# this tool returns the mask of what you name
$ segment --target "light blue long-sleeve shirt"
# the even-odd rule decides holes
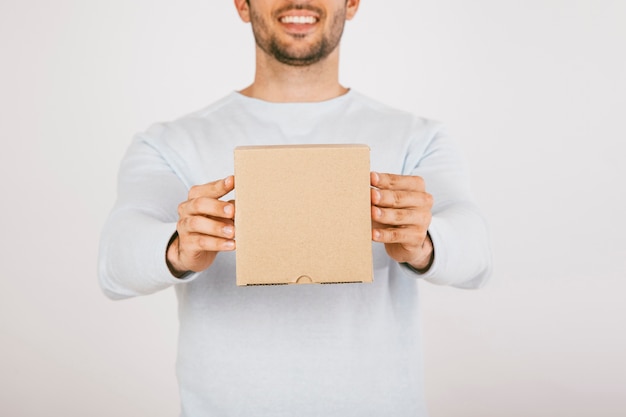
[[[169,123],[158,124],[136,136],[122,162],[119,175],[118,199],[102,233],[98,275],[104,292],[114,300],[148,294],[174,286],[178,297],[180,329],[177,369],[183,416],[378,416],[415,417],[427,415],[423,392],[418,283],[424,281],[463,288],[481,287],[492,271],[487,227],[471,197],[466,162],[441,125],[383,105],[351,90],[345,95],[320,103],[270,103],[233,93],[202,110]],[[176,228],[178,204],[187,199],[188,188],[233,174],[233,149],[241,145],[310,144],[320,143],[364,143],[370,146],[372,171],[423,176],[427,190],[434,198],[433,217],[429,231],[436,252],[430,271],[420,275],[388,258],[382,244],[373,243],[374,284],[364,284],[237,287],[235,281],[235,255],[231,252],[220,253],[211,267],[180,280],[171,275],[165,261],[165,248]]]

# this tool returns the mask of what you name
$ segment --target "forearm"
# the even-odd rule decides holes
[[[139,212],[127,212],[115,213],[109,218],[101,238],[99,257],[99,281],[102,289],[107,296],[114,299],[119,299],[154,293],[175,284],[181,281],[172,275],[167,266],[165,258],[167,244],[175,228],[175,223],[162,222]]]
[[[424,272],[405,264],[406,271],[411,271],[411,275],[419,277],[436,284],[447,285],[463,288],[477,288],[483,285],[491,274],[492,266],[492,259],[489,236],[486,223],[474,201],[470,188],[469,169],[467,162],[456,144],[441,127],[435,125],[436,130],[432,139],[425,149],[421,149],[419,141],[413,142],[407,161],[407,166],[413,167],[407,172],[411,175],[419,175],[424,179],[427,191],[433,196],[432,218],[428,228],[428,233],[432,242],[434,252],[431,266]]]
[[[106,295],[115,299],[124,298],[153,293],[183,281],[173,276],[169,270],[166,261],[166,247],[176,229],[177,213],[177,205],[186,198],[188,188],[166,159],[151,145],[146,142],[142,135],[138,135],[131,144],[121,164],[118,179],[118,196],[114,207],[103,229],[100,243],[99,260],[99,278],[101,286]]]
[[[473,203],[466,202],[453,205],[444,210],[434,213],[429,231],[434,249],[434,258],[431,267],[420,276],[431,283],[442,285],[449,285],[461,288],[479,288],[486,282],[491,273],[492,267],[492,258],[489,234],[484,220]]]

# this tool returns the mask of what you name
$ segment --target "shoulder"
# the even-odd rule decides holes
[[[156,122],[137,135],[138,139],[150,145],[157,147],[165,146],[205,137],[207,132],[217,123],[222,120],[226,113],[233,114],[233,107],[237,104],[233,93],[228,95],[201,109],[193,111],[174,119],[167,121]]]
[[[412,142],[416,141],[420,143],[428,142],[445,131],[445,127],[443,123],[437,120],[421,116],[411,111],[394,107],[355,91],[352,91],[352,104],[360,124],[368,129],[372,129],[378,132],[384,131],[388,133],[387,137],[400,137],[405,141]]]
[[[351,91],[353,103],[359,110],[364,115],[374,122],[398,125],[411,130],[414,132],[433,133],[443,128],[443,123],[436,120],[421,116],[408,110],[398,108],[387,104],[356,91]]]

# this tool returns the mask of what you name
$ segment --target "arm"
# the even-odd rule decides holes
[[[484,284],[491,273],[491,254],[486,224],[471,196],[467,166],[460,152],[446,134],[437,130],[425,148],[420,143],[412,144],[416,149],[410,149],[405,169],[409,175],[372,174],[372,196],[373,240],[385,243],[386,251],[393,259],[402,264],[406,271],[413,276],[418,276],[435,284],[450,285],[462,288],[477,288]]]
[[[173,285],[194,280],[197,274],[191,274],[179,279],[185,271],[198,271],[197,265],[189,264],[184,255],[190,252],[183,249],[180,259],[181,235],[187,243],[188,237],[194,234],[193,221],[181,221],[178,212],[179,208],[187,217],[194,215],[188,192],[189,188],[162,155],[141,136],[137,136],[129,148],[121,163],[118,181],[118,196],[114,207],[104,227],[100,242],[98,268],[99,282],[105,294],[111,298],[118,299],[153,293]],[[191,187],[190,193],[198,193],[212,186]],[[181,246],[186,249],[187,244]],[[199,242],[204,239],[195,239]]]

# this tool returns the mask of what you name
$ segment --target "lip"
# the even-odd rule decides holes
[[[310,16],[315,17],[319,21],[320,17],[323,13],[322,10],[317,8],[311,5],[288,5],[277,10],[276,11],[276,16],[279,20],[284,17],[289,16]]]

